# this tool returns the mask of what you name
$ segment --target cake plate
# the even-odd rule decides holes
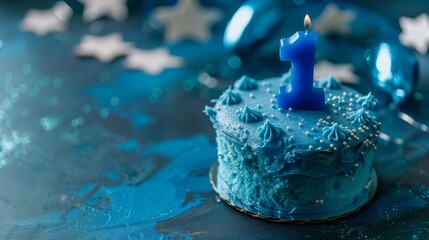
[[[332,221],[349,216],[357,212],[366,206],[371,200],[374,196],[378,185],[377,175],[374,169],[372,175],[372,180],[369,191],[369,195],[368,199],[361,204],[355,208],[347,209],[351,207],[350,206],[337,210],[337,212],[347,212],[345,213],[330,217],[325,217],[322,214],[318,217],[317,215],[313,215],[312,219],[305,220],[301,219],[288,219],[278,218],[267,216],[262,215],[252,212],[246,210],[240,207],[229,201],[218,191],[217,186],[217,172],[219,164],[217,160],[211,167],[209,174],[210,182],[214,190],[219,197],[230,206],[237,210],[253,217],[262,219],[274,222],[295,223],[301,224],[310,223],[320,223],[325,222]]]

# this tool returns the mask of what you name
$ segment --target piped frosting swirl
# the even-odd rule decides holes
[[[283,131],[282,130],[281,128],[273,124],[268,120],[266,120],[263,125],[258,128],[258,134],[260,138],[264,140],[264,142],[269,143],[276,141],[281,135]]]
[[[258,88],[258,84],[256,80],[245,75],[244,75],[237,81],[236,85],[237,84],[238,89],[245,91],[249,91],[254,90]]]
[[[246,123],[257,122],[261,120],[262,118],[262,113],[261,113],[258,111],[250,109],[247,105],[242,109],[237,112],[237,117],[239,121]]]
[[[335,77],[330,76],[328,79],[322,80],[322,82],[320,84],[321,87],[328,89],[340,89],[342,86],[341,82],[334,78]]]
[[[350,113],[349,116],[352,121],[352,123],[356,123],[357,122],[361,124],[365,124],[367,125],[372,122],[372,121],[371,117],[370,117],[368,112],[364,111],[364,109],[360,109],[358,110]]]
[[[363,107],[368,109],[375,110],[378,108],[378,100],[373,96],[371,92],[364,96],[360,97],[357,99],[357,103],[361,105]]]
[[[332,141],[337,142],[346,140],[347,136],[348,136],[349,132],[346,128],[341,126],[336,123],[331,126],[327,126],[322,129],[323,136],[329,140]]]
[[[212,107],[206,106],[203,112],[207,115],[212,123],[215,123],[216,121],[216,117],[217,113],[215,109]]]
[[[216,111],[214,127],[226,144],[220,159],[228,159],[230,152],[237,155],[236,151],[241,152],[246,159],[243,163],[261,167],[266,164],[262,162],[255,163],[248,159],[248,152],[268,157],[267,166],[279,166],[269,170],[279,170],[279,174],[304,174],[308,176],[330,176],[334,174],[351,173],[356,170],[355,163],[359,163],[366,154],[376,148],[381,126],[377,112],[367,108],[363,108],[357,101],[362,95],[344,85],[339,89],[325,89],[327,96],[325,100],[326,108],[321,111],[302,111],[291,109],[280,109],[276,108],[277,95],[275,91],[281,83],[277,77],[258,82],[258,89],[254,91],[245,91],[238,89],[237,81],[228,92],[241,94],[241,103],[233,105],[224,104],[218,98],[214,110]],[[336,158],[347,163],[340,167],[333,169],[319,161],[315,163],[312,161],[315,157],[329,162]],[[252,115],[245,107],[247,105],[250,110],[261,112],[262,117],[258,122],[246,123],[242,121],[249,121]],[[286,88],[290,87],[290,83],[287,83]],[[321,82],[316,82],[318,88]],[[336,122],[340,127],[334,126]],[[279,167],[285,165],[284,169]],[[213,119],[213,114],[209,114]]]
[[[235,91],[234,92],[230,86],[229,89],[228,89],[221,95],[219,99],[223,105],[230,105],[239,104],[242,100],[241,95]]]

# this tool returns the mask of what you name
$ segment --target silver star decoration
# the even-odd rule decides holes
[[[165,40],[171,42],[186,38],[193,39],[199,41],[207,41],[211,36],[210,28],[213,23],[221,18],[221,14],[220,10],[203,8],[199,5],[198,0],[179,0],[175,7],[163,7],[156,10],[155,17],[166,25]]]
[[[331,76],[339,80],[344,83],[351,84],[356,84],[358,83],[358,79],[357,75],[354,74],[353,69],[353,65],[349,64],[334,64],[326,60],[322,60],[317,63],[314,70],[314,78],[317,80],[326,79],[330,77]]]
[[[347,35],[350,31],[350,25],[356,18],[356,13],[352,10],[343,10],[339,9],[337,5],[330,3],[324,9],[317,19],[315,19],[313,27],[316,32],[323,33],[335,33],[343,35]]]
[[[127,55],[132,49],[132,44],[123,41],[121,34],[117,33],[113,33],[102,37],[98,36],[89,36],[91,35],[84,36],[81,42],[75,49],[75,54],[80,57],[94,57],[98,59],[103,62],[110,62],[118,57]]]
[[[127,18],[128,14],[128,10],[126,4],[127,0],[78,0],[84,5],[83,18],[85,22],[90,22],[98,19],[105,16],[119,22],[123,21]]]
[[[126,59],[124,64],[126,68],[133,69],[141,70],[146,72],[152,75],[156,75],[168,68],[175,68],[183,66],[184,62],[183,58],[170,55],[169,51],[165,48],[158,48],[153,50],[147,51],[148,50],[135,49],[130,53]]]
[[[426,54],[429,46],[429,16],[424,13],[415,18],[416,19],[405,17],[400,17],[399,21],[402,31],[399,37],[401,42],[405,45],[410,47],[414,47],[415,50],[422,55]]]
[[[41,10],[32,9],[27,11],[24,18],[21,23],[20,27],[22,31],[29,31],[34,33],[40,36],[46,35],[53,32],[60,32],[64,31],[67,25],[67,20],[71,17],[72,13],[72,9],[64,2],[57,2],[51,9]]]

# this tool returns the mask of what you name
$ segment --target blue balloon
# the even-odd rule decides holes
[[[347,63],[352,64],[361,81],[359,85],[351,86],[362,92],[373,92],[381,101],[385,105],[391,103],[402,103],[413,91],[419,78],[417,58],[411,49],[402,45],[398,39],[398,32],[381,16],[356,6],[339,2],[335,2],[340,9],[352,9],[356,16],[350,27],[350,31],[346,34],[319,34],[316,60],[325,59],[334,63]],[[287,66],[278,60],[278,40],[304,28],[302,22],[305,13],[317,17],[330,2],[326,1],[308,1],[302,5],[299,1],[290,1],[272,0],[264,1],[252,0],[243,4],[232,17],[226,27],[223,42],[225,47],[230,50],[234,58],[239,58],[242,66],[232,71],[231,76],[235,72],[246,73],[254,77],[265,77],[278,75],[287,70]]]

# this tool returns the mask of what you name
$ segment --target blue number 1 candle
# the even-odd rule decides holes
[[[324,108],[325,102],[324,92],[322,88],[313,88],[313,80],[315,56],[317,38],[316,33],[307,30],[311,23],[310,19],[307,14],[304,20],[304,24],[306,31],[301,31],[297,32],[289,38],[284,38],[280,40],[280,61],[290,61],[292,65],[291,85],[291,89],[288,93],[284,86],[280,86],[279,89],[278,106],[285,109],[290,108],[304,110],[321,110]]]

